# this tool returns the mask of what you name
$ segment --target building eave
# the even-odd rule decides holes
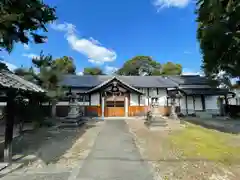
[[[115,76],[111,78],[106,81],[105,81],[102,83],[91,89],[87,91],[84,92],[90,94],[99,90],[104,86],[111,82],[111,81],[116,80],[131,90],[139,94],[143,94],[142,92],[130,85],[121,80]]]

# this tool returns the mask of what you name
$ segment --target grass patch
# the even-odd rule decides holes
[[[226,163],[231,163],[235,162],[240,159],[240,146],[233,143],[231,143],[236,135],[229,134],[220,132],[213,130],[207,129],[200,126],[194,125],[188,123],[185,129],[181,131],[170,134],[169,139],[172,146],[178,149],[182,152],[183,158],[194,159],[202,159],[221,162]]]

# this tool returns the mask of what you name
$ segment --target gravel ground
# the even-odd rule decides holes
[[[237,163],[236,165],[228,166],[215,162],[211,162],[203,160],[193,159],[182,159],[182,152],[174,147],[169,146],[166,140],[170,132],[168,131],[151,131],[145,127],[143,121],[131,120],[126,121],[129,126],[131,132],[134,134],[136,143],[139,147],[143,157],[147,161],[151,163],[159,177],[163,179],[178,180],[182,179],[187,180],[238,180],[240,175],[239,171],[240,167]]]
[[[71,173],[67,172],[65,173],[55,173],[49,174],[49,173],[33,174],[28,174],[28,175],[26,174],[21,176],[17,175],[7,176],[9,177],[4,177],[3,180],[64,180],[68,179],[68,178],[70,174]]]
[[[7,170],[1,171],[0,173],[0,177],[5,180],[18,179],[34,180],[37,179],[52,179],[56,180],[67,179],[67,178],[75,168],[79,168],[80,165],[79,162],[85,159],[93,146],[96,138],[102,128],[103,122],[89,122],[83,126],[79,128],[58,129],[54,128],[41,128],[36,132],[27,133],[22,137],[15,140],[13,147],[14,158],[19,158],[16,162],[22,164],[21,168],[19,168],[11,172],[6,174]]]

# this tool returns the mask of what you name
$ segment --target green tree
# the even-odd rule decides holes
[[[93,67],[91,68],[84,68],[83,74],[86,75],[105,75],[102,70],[103,69],[101,69],[97,67]]]
[[[129,76],[138,75],[159,75],[161,70],[161,64],[155,61],[149,56],[136,56],[129,60],[124,63],[123,67],[119,69],[116,73],[116,74],[121,75],[131,75]]]
[[[5,70],[9,71],[8,67],[5,63],[1,62],[0,63],[0,70]]]
[[[65,73],[68,74],[76,74],[76,67],[75,67],[73,58],[65,56],[64,56],[61,58],[55,59],[53,62],[53,66],[57,66],[55,67],[58,68],[59,71],[65,74]]]
[[[18,68],[14,70],[14,74],[15,74],[23,78],[28,81],[32,82],[36,84],[40,84],[40,80],[37,73],[36,73],[32,67],[28,68],[26,68],[20,67],[22,68]]]
[[[9,71],[9,69],[5,62],[4,63],[4,59],[2,58],[0,58],[0,70],[5,70]]]
[[[0,50],[5,49],[10,53],[13,48],[14,43],[20,42],[28,45],[28,42],[33,40],[36,43],[41,43],[45,42],[46,36],[40,35],[38,30],[42,30],[47,32],[46,24],[56,20],[55,9],[46,4],[44,4],[42,0],[0,0],[0,18],[1,16],[0,23]]]
[[[197,3],[197,10],[196,8],[198,26],[197,37],[200,43],[200,47],[203,55],[203,64],[202,66],[206,75],[210,77],[217,76],[223,70],[228,76],[233,77],[240,77],[240,28],[239,24],[240,14],[240,1],[226,0],[198,0]]]
[[[39,70],[38,77],[38,84],[47,90],[47,95],[51,98],[52,108],[52,116],[55,117],[56,109],[56,105],[57,101],[63,94],[62,88],[63,87],[59,86],[59,82],[63,73],[60,70],[55,64],[53,59],[51,55],[49,55],[45,56],[41,51],[39,58],[33,58],[32,61],[33,65]]]
[[[178,75],[182,74],[182,66],[179,64],[175,64],[171,62],[167,62],[167,63],[162,65],[161,74],[164,75]]]
[[[18,68],[14,70],[14,74],[15,74],[22,77],[26,75],[28,72],[28,70],[24,68]]]

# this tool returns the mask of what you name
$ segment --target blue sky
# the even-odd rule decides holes
[[[194,15],[195,5],[192,1],[188,0],[106,0],[80,0],[76,1],[56,0],[45,0],[46,3],[57,7],[57,12],[58,20],[53,24],[49,26],[48,39],[47,43],[39,45],[31,43],[27,46],[18,43],[11,54],[0,52],[5,61],[18,67],[31,65],[31,57],[38,56],[41,50],[46,54],[51,54],[56,58],[64,55],[73,57],[77,68],[77,72],[82,72],[84,67],[90,67],[99,66],[107,72],[110,72],[122,66],[125,61],[137,55],[147,55],[162,63],[169,61],[182,64],[185,73],[200,73],[201,56],[196,38],[196,29],[197,25],[195,21],[196,16]]]

